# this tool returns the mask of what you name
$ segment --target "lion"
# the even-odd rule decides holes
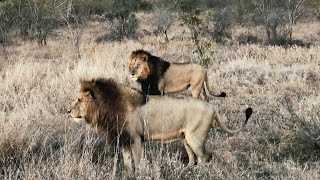
[[[227,127],[220,116],[217,111],[213,109],[209,103],[201,100],[190,97],[181,98],[152,96],[147,96],[140,91],[117,83],[111,79],[98,78],[98,79],[80,81],[80,89],[76,103],[69,112],[72,118],[77,121],[83,121],[90,128],[101,134],[106,135],[109,142],[115,145],[120,145],[125,167],[130,172],[134,171],[134,168],[138,166],[143,151],[142,144],[143,141],[154,141],[169,142],[179,140],[183,140],[184,146],[187,151],[189,159],[188,165],[191,166],[195,164],[195,158],[197,158],[197,163],[201,165],[208,161],[210,157],[205,150],[204,146],[209,130],[213,127],[217,125],[224,131],[230,134],[235,134],[241,131],[248,121],[252,113],[252,108],[246,108],[246,118],[241,128],[233,130]]]
[[[135,108],[145,104],[146,100],[146,96],[141,92],[133,88],[130,88],[125,86],[119,85],[112,79],[107,79],[99,78],[92,80],[80,80],[80,90],[78,95],[78,99],[76,100],[72,109],[68,111],[77,123],[78,122],[85,121],[87,128],[97,131],[100,134],[106,135],[109,142],[114,143],[119,140],[120,145],[128,144],[130,138],[126,131],[122,133],[118,133],[119,130],[123,129],[124,122],[130,114]]]
[[[141,84],[141,88],[144,93],[150,95],[163,95],[166,93],[174,93],[183,91],[191,87],[192,96],[196,98],[200,98],[208,101],[208,96],[206,92],[205,86],[210,96],[210,91],[208,83],[207,72],[205,68],[200,65],[192,63],[170,63],[156,56],[151,55],[149,52],[142,50],[136,50],[131,53],[130,57],[129,70],[131,74],[131,78]],[[226,97],[226,93],[224,91],[219,95],[212,95],[218,97]]]

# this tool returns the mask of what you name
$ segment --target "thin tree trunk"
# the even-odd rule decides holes
[[[71,13],[72,7],[72,0],[68,0],[67,11],[67,16],[66,16],[68,19]]]

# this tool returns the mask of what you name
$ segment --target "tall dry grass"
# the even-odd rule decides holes
[[[320,121],[319,117],[320,101],[319,91],[320,85],[320,45],[315,45],[308,49],[296,47],[287,49],[259,45],[223,46],[214,43],[214,52],[208,67],[208,73],[211,89],[216,92],[225,91],[229,96],[224,99],[217,98],[210,102],[224,116],[230,120],[229,125],[234,127],[243,119],[245,106],[252,106],[255,112],[243,132],[231,137],[215,129],[210,132],[206,147],[213,155],[213,159],[204,166],[187,167],[184,161],[185,155],[181,153],[182,145],[177,143],[167,145],[151,143],[145,143],[146,157],[137,168],[134,178],[123,171],[121,159],[117,148],[111,148],[103,138],[86,131],[81,124],[74,123],[66,112],[73,101],[78,88],[78,80],[83,77],[110,77],[121,83],[140,88],[137,84],[130,80],[127,68],[128,58],[131,51],[142,48],[171,62],[194,62],[199,63],[199,59],[192,53],[194,49],[188,38],[188,32],[176,22],[169,34],[170,41],[165,45],[158,37],[144,36],[135,41],[131,40],[119,42],[96,44],[94,39],[105,33],[102,23],[92,23],[83,29],[79,50],[73,46],[68,29],[58,29],[60,36],[50,38],[48,45],[41,47],[32,42],[21,42],[17,40],[16,45],[1,49],[0,66],[0,179],[126,179],[130,178],[143,179],[319,179],[319,159],[320,149],[318,144],[301,134],[302,129],[297,118],[310,127],[319,126]],[[148,17],[140,14],[138,18],[145,20],[141,29],[148,28],[147,23]],[[305,28],[296,33],[302,36]],[[314,35],[319,40],[319,32],[315,31]],[[190,95],[190,91],[182,94]]]

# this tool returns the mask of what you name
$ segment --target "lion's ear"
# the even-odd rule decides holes
[[[147,54],[143,54],[142,56],[142,60],[146,62],[148,61],[148,55]]]
[[[92,79],[91,82],[91,86],[94,86],[92,87],[96,86],[96,85],[99,80],[100,79]]]
[[[93,90],[89,89],[85,89],[85,96],[90,97],[90,98],[95,99],[95,95]]]
[[[84,84],[85,80],[86,79],[81,78],[80,80],[79,78],[79,84]]]

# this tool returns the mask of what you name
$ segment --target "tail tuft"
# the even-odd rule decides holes
[[[252,114],[253,111],[251,107],[250,107],[248,108],[247,108],[245,113],[246,115],[246,122],[247,122]]]
[[[220,92],[222,93],[219,95],[213,95],[211,96],[218,97],[226,97],[228,95],[224,92]]]
[[[224,92],[220,92],[222,93],[218,96],[221,97],[226,97],[228,95]]]

